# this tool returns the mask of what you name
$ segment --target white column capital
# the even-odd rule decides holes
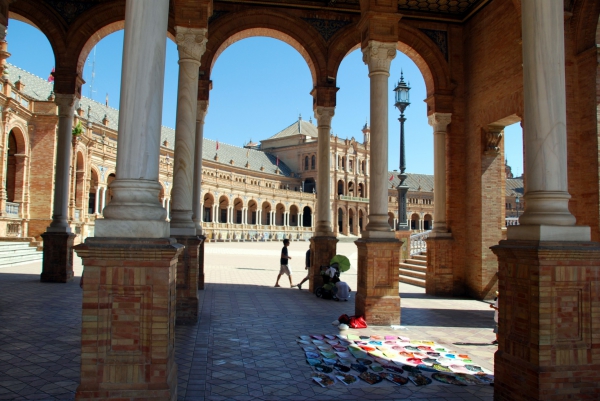
[[[429,125],[433,127],[433,132],[446,132],[447,126],[451,123],[451,119],[452,113],[434,113],[428,116],[428,121]]]
[[[317,120],[317,124],[319,127],[326,126],[331,126],[331,121],[335,113],[335,107],[316,106],[314,110],[315,116]]]
[[[57,93],[55,96],[55,103],[58,107],[58,117],[72,117],[74,110],[76,104],[78,100],[75,94],[61,94]]]
[[[204,123],[205,116],[206,116],[209,104],[209,100],[197,100],[197,105],[196,122]]]
[[[389,43],[372,40],[368,42],[366,47],[362,49],[363,55],[363,62],[368,65],[370,75],[371,73],[386,73],[389,77],[389,71],[391,62],[396,56],[396,43]]]
[[[182,60],[195,61],[199,64],[201,58],[205,51],[207,40],[207,28],[190,28],[177,26],[175,27],[176,35],[176,42],[178,49],[180,62]]]

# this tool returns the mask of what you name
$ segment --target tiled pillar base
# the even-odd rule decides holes
[[[454,289],[454,276],[452,256],[452,249],[454,242],[451,237],[445,237],[441,238],[429,238],[426,240],[427,246],[427,262],[426,285],[426,294],[438,296],[449,296],[456,295]]]
[[[202,235],[197,236],[200,238],[202,242],[200,243],[199,248],[198,260],[199,260],[198,283],[198,290],[204,290],[205,283],[204,264],[204,256],[205,244],[206,236]]]
[[[175,287],[177,260],[184,247],[171,238],[153,239],[111,238],[87,238],[85,242],[74,248],[83,261],[85,272],[83,291],[82,321],[81,380],[76,395],[76,400],[177,400],[177,368],[174,355]]]
[[[495,356],[495,374],[494,401],[523,401],[596,400],[600,398],[600,244],[589,242],[544,242],[507,240],[492,248],[499,261],[499,346]]]
[[[203,240],[198,236],[172,236],[180,244],[186,247],[179,255],[177,266],[176,289],[176,325],[195,325],[198,321],[198,283],[200,246]]]
[[[309,284],[309,291],[312,292],[317,288],[323,285],[323,280],[320,274],[320,266],[328,266],[330,261],[336,254],[336,245],[338,241],[336,237],[323,236],[318,237],[313,237],[310,239],[311,245],[311,263]]]
[[[390,239],[381,240],[373,239],[360,239],[355,242],[358,249],[358,265],[357,290],[355,306],[355,315],[364,317],[367,323],[373,325],[400,325],[399,271],[400,253],[401,244],[398,240]]]
[[[400,242],[401,247],[400,250],[400,261],[403,262],[410,258],[410,254],[411,246],[410,240],[411,230],[399,230],[395,232],[395,236]]]
[[[73,268],[73,243],[76,235],[71,233],[46,232],[42,234],[43,242],[43,258],[42,271],[40,279],[41,282],[54,282],[65,283],[71,281],[74,275]]]

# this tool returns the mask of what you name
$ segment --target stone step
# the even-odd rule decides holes
[[[422,261],[427,261],[427,255],[425,254],[419,254],[415,255],[413,255],[412,254],[411,259]]]
[[[37,253],[36,248],[30,247],[26,247],[28,248],[22,248],[4,249],[0,249],[0,259],[7,257],[18,256],[33,254],[39,254]]]
[[[24,263],[32,262],[36,261],[40,261],[44,258],[41,252],[36,252],[31,254],[16,256],[6,257],[0,258],[0,267],[9,266]]]
[[[30,242],[26,241],[28,242],[0,242],[0,251],[6,249],[28,248],[30,247]]]
[[[415,271],[419,272],[426,273],[427,269],[426,266],[418,265],[410,263],[413,261],[409,260],[405,261],[407,262],[401,263],[400,264],[400,268],[402,269]]]
[[[427,261],[425,260],[416,259],[413,255],[410,259],[406,260],[406,263],[409,263],[414,265],[423,266],[427,267]]]
[[[412,277],[404,276],[400,276],[399,279],[400,282],[413,285],[424,288],[426,287],[426,283],[425,280],[420,279]]]
[[[399,276],[406,277],[417,278],[422,280],[425,281],[426,277],[426,273],[418,271],[401,268],[399,270]]]

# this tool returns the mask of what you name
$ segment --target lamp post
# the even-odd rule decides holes
[[[519,216],[519,209],[520,201],[519,196],[517,193],[515,201],[516,205],[516,217],[518,220]],[[518,221],[517,222],[518,224]]]
[[[398,193],[398,230],[409,230],[410,228],[407,218],[406,203],[406,195],[409,187],[405,183],[407,176],[405,173],[406,167],[404,137],[404,123],[406,120],[404,113],[405,109],[410,105],[409,96],[410,88],[403,78],[403,74],[401,71],[401,76],[399,82],[394,90],[395,94],[395,105],[400,111],[400,166],[400,173],[398,177],[400,181],[397,187]]]

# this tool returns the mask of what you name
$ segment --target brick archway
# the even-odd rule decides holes
[[[251,10],[228,14],[219,18],[214,24],[209,27],[209,37],[204,55],[202,58],[201,65],[209,68],[208,76],[219,56],[225,49],[234,43],[243,39],[258,36],[269,37],[280,40],[296,49],[305,60],[309,68],[314,84],[326,80],[326,56],[327,50],[320,37],[311,31],[307,23],[299,19],[278,12],[261,10]]]

